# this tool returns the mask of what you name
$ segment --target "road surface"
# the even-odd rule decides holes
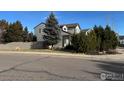
[[[109,55],[99,56],[78,57],[72,56],[58,56],[50,55],[44,54],[46,55],[40,54],[32,54],[14,53],[0,53],[0,80],[4,80],[23,81],[45,81],[43,80],[48,81],[70,81],[95,80],[102,80],[101,77],[101,73],[116,73],[123,74],[124,72],[124,56],[123,54],[110,56]],[[121,80],[124,80],[118,77],[114,78],[116,79]]]

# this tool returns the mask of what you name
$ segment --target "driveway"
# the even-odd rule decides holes
[[[0,80],[18,80],[24,81],[31,80],[38,81],[45,80],[46,81],[51,80],[49,81],[55,80],[59,81],[57,80],[65,81],[63,80],[69,81],[67,80],[72,81],[93,80],[102,80],[101,77],[101,73],[114,73],[114,75],[122,75],[124,72],[124,55],[122,54],[115,55],[91,56],[78,57],[76,56],[64,56],[66,55],[61,56],[45,54],[46,55],[40,54],[32,54],[14,53],[0,53]],[[124,79],[117,77],[113,79],[120,80],[124,80]],[[110,80],[110,75],[107,79],[109,78]]]

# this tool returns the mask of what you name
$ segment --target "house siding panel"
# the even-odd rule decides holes
[[[45,33],[44,34],[43,30],[45,27],[45,25],[43,24],[41,24],[34,29],[35,30],[35,34],[37,38],[37,41],[44,41],[43,36]],[[39,29],[41,29],[41,33],[39,33]]]

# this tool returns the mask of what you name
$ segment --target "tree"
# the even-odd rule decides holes
[[[112,41],[111,40],[112,44],[112,49],[116,49],[116,48],[118,45],[118,39],[116,34],[113,30],[111,33]]]
[[[0,28],[3,29],[7,29],[8,27],[8,22],[6,20],[2,19],[1,21],[0,19]]]
[[[23,33],[23,40],[24,42],[28,41],[28,29],[29,28],[25,27]]]
[[[79,45],[78,52],[80,52],[84,53],[88,52],[88,42],[87,37],[85,33],[86,32],[80,32],[79,35],[79,41],[78,39]]]
[[[96,51],[97,43],[96,35],[94,31],[92,29],[87,35],[87,41],[88,45],[87,43],[88,51],[88,52],[92,52]]]
[[[23,30],[23,26],[20,21],[16,20],[18,21],[11,23],[9,23],[5,20],[0,20],[0,42],[21,42],[32,41],[36,41],[36,36],[33,35],[33,33],[29,33],[28,30],[28,29],[26,26]]]
[[[116,33],[112,30],[110,26],[107,25],[104,29],[102,26],[94,26],[93,30],[92,30],[86,34],[84,33],[86,32],[80,32],[79,34],[75,34],[72,36],[72,40],[71,43],[73,47],[76,52],[90,53],[94,53],[97,49],[97,52],[101,52],[105,51],[108,52],[111,48],[112,50],[116,48],[118,44],[118,41]]]
[[[100,51],[108,51],[110,49],[115,49],[118,44],[118,42],[116,34],[111,28],[109,25],[105,25],[107,26],[104,28],[101,26],[98,27],[96,26],[95,25],[93,30],[95,31],[97,40],[97,50]]]
[[[48,45],[52,45],[52,49],[53,47],[53,45],[57,44],[59,42],[60,38],[60,30],[57,19],[56,18],[54,14],[53,15],[53,11],[49,16],[46,21],[44,30],[43,31],[45,34],[43,37],[45,41]]]
[[[13,35],[14,31],[12,28],[12,24],[10,22],[8,29],[7,28],[6,32],[4,36],[5,42],[13,42],[15,40],[15,36]]]
[[[97,42],[96,46],[96,50],[99,51],[100,49],[101,40],[100,33],[98,32],[100,32],[98,27],[95,25],[93,29],[96,35],[96,42]]]
[[[33,42],[37,41],[37,39],[36,35],[33,35],[33,41],[32,39]]]
[[[74,49],[74,51],[75,49],[77,53],[78,52],[79,44],[79,34],[73,34],[71,41],[72,46]]]
[[[81,32],[78,34],[74,34],[72,37],[72,42],[71,40],[72,44],[72,45],[75,51],[78,52],[86,53],[88,50],[88,44],[87,46],[88,42],[87,44],[87,38],[85,32]]]
[[[96,27],[98,26],[94,26],[94,28],[93,29],[96,35],[96,43],[97,41],[96,46],[96,50],[99,51],[103,51],[104,49],[104,45],[103,47],[104,41],[104,37],[103,39],[104,35],[104,28],[101,26]]]
[[[17,21],[13,23],[10,23],[8,29],[7,30],[4,38],[6,42],[18,42],[23,41],[23,27],[20,21]]]
[[[14,41],[17,42],[23,41],[23,27],[20,21],[16,20],[18,21],[14,22],[12,28],[14,31],[13,35],[16,37]]]
[[[28,35],[28,40],[29,42],[33,41],[33,37],[34,39],[33,34],[31,31]]]
[[[118,42],[117,37],[115,32],[113,31],[112,30],[110,26],[106,25],[105,30],[104,34],[105,32],[104,37],[105,43],[104,41],[105,45],[103,46],[105,46],[105,50],[108,51],[110,49],[115,49],[118,44]]]
[[[6,32],[6,31],[8,28],[8,22],[6,20],[2,19],[1,21],[0,19],[0,43],[2,43],[6,40],[4,40],[4,36]]]

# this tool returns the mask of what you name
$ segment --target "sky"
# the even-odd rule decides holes
[[[81,28],[84,29],[91,28],[95,26],[93,25],[98,25],[98,26],[100,25],[104,27],[107,25],[105,24],[109,24],[115,32],[119,33],[119,35],[124,35],[124,12],[120,11],[72,11],[74,12],[70,11],[55,11],[54,14],[55,14],[57,19],[58,19],[59,24],[64,24],[75,23],[79,23]],[[42,22],[45,22],[46,18],[49,16],[50,12],[51,11],[0,11],[0,20],[3,19],[7,20],[9,22],[15,22],[17,20],[21,21],[21,22],[23,26],[27,26],[29,30],[30,31],[34,32],[34,30],[33,28],[37,25]]]

